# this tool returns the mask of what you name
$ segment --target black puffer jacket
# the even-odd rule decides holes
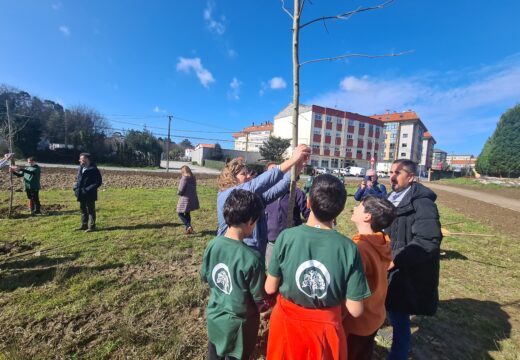
[[[74,192],[76,197],[78,201],[97,201],[97,190],[102,184],[102,177],[96,165],[92,164],[89,166],[84,168],[80,166],[78,170],[77,176],[76,183],[74,187]]]
[[[442,239],[438,210],[434,202],[437,197],[435,193],[421,184],[413,183],[410,190],[404,197],[397,207],[397,217],[387,231],[390,236],[395,268],[389,272],[389,286],[386,301],[387,310],[408,314],[427,315],[434,315],[437,309],[438,301],[439,263],[440,244]]]

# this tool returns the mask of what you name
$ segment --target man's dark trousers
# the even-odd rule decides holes
[[[90,229],[95,229],[96,219],[95,201],[93,200],[87,200],[85,201],[80,201],[81,219],[82,227],[86,229],[87,227]],[[88,224],[90,219],[90,227]]]

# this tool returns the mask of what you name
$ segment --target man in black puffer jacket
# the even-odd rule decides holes
[[[440,245],[442,237],[438,211],[435,202],[437,197],[435,193],[421,184],[414,182],[414,178],[417,173],[417,165],[409,160],[395,160],[390,171],[390,179],[393,191],[388,198],[397,208],[397,217],[392,224],[385,232],[390,235],[393,259],[389,269],[388,278],[389,284],[386,301],[386,307],[393,329],[393,339],[392,346],[388,359],[407,359],[410,346],[411,333],[410,328],[410,315],[434,315],[438,305],[439,261]]]
[[[88,232],[96,230],[96,214],[95,203],[97,200],[97,189],[102,185],[102,178],[97,166],[93,163],[91,155],[88,153],[81,153],[79,158],[80,166],[78,170],[76,182],[74,189],[75,196],[80,203],[81,217],[81,227],[76,230],[84,230]],[[90,218],[90,225],[88,222]]]

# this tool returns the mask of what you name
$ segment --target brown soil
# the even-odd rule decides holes
[[[449,184],[449,186],[464,189],[484,192],[488,194],[501,196],[506,197],[512,199],[520,200],[520,188],[516,187],[516,188],[509,187],[495,188],[489,188],[479,187],[467,185],[457,185]],[[445,183],[441,185],[446,185]]]

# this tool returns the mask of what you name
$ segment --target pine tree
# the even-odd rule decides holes
[[[520,104],[518,104],[504,113],[501,117],[493,134],[487,141],[477,161],[477,171],[493,176],[516,177],[520,176]]]
[[[284,153],[291,144],[289,139],[284,139],[280,137],[270,136],[270,138],[261,145],[259,149],[261,155],[263,159],[276,162],[282,162]]]

